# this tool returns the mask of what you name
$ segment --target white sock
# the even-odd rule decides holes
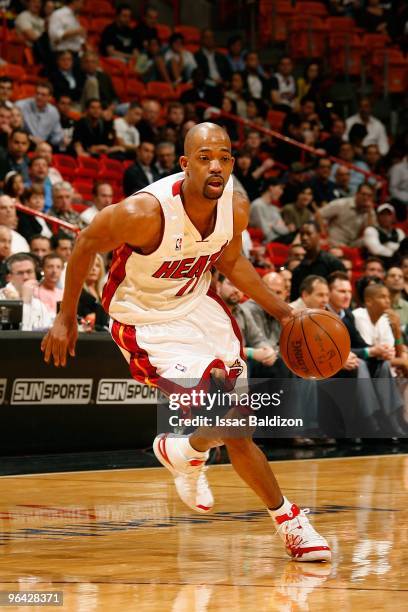
[[[208,451],[199,451],[193,448],[190,443],[189,437],[184,437],[179,438],[177,446],[180,453],[186,460],[197,458],[202,459],[206,459],[208,455]]]
[[[290,515],[292,514],[291,510],[293,504],[285,497],[283,497],[283,503],[278,509],[274,510],[267,508],[268,512],[271,517],[275,520],[277,516],[280,516],[284,514],[288,514]]]

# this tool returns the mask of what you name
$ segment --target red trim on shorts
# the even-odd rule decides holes
[[[176,195],[181,195],[181,187],[184,180],[185,179],[181,179],[181,180],[175,182],[172,187],[172,193],[173,197],[178,196]]]
[[[219,359],[215,359],[210,362],[205,369],[197,385],[190,387],[185,387],[163,377],[158,374],[157,369],[150,361],[147,351],[138,345],[136,337],[136,331],[134,326],[121,324],[115,320],[112,325],[111,332],[112,338],[118,346],[130,353],[130,371],[133,378],[139,382],[158,387],[164,394],[179,393],[190,394],[194,391],[201,391],[208,392],[210,385],[211,370],[214,368],[221,369],[226,373],[226,367],[223,361]]]
[[[104,309],[108,314],[111,301],[118,287],[124,280],[126,273],[126,263],[132,253],[132,249],[128,244],[124,244],[114,251],[114,256],[107,281],[104,287],[101,301]]]
[[[242,335],[238,324],[235,318],[234,318],[223,300],[210,288],[207,293],[207,295],[216,301],[223,309],[225,313],[229,316],[233,330],[240,344],[240,355],[243,360],[246,361],[246,358],[244,352],[244,348]]]

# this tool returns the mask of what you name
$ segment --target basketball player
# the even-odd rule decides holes
[[[231,384],[246,373],[239,331],[222,302],[209,290],[210,270],[214,266],[236,286],[283,324],[291,317],[291,308],[264,284],[251,264],[241,253],[241,234],[248,224],[248,203],[241,194],[233,192],[231,175],[234,161],[229,137],[223,129],[211,123],[203,123],[192,127],[186,135],[184,155],[179,159],[183,172],[159,180],[115,206],[110,206],[98,213],[90,225],[80,233],[68,265],[63,302],[53,327],[43,339],[42,348],[47,364],[53,358],[55,366],[65,366],[67,351],[73,357],[77,335],[76,313],[78,301],[85,278],[97,252],[115,251],[111,269],[103,294],[103,305],[111,317],[111,334],[129,363],[131,374],[136,380],[156,386],[168,394],[174,391],[174,378],[199,379],[202,384],[212,376]],[[198,430],[190,436],[157,435],[153,447],[157,458],[173,475],[178,493],[183,502],[197,512],[206,513],[212,509],[214,501],[205,473],[205,464],[211,447],[225,443],[234,469],[262,500],[285,544],[287,553],[296,561],[330,561],[331,554],[327,541],[313,529],[304,511],[283,496],[265,457],[250,437],[211,439]]]

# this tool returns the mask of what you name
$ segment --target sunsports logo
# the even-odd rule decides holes
[[[45,405],[50,404],[88,404],[91,398],[93,379],[16,379],[13,384],[11,403],[12,405],[39,404]]]
[[[131,379],[100,379],[98,386],[96,404],[115,404],[119,403],[130,404],[153,404],[157,403],[157,388],[143,384]]]

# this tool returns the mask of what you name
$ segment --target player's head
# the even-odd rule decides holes
[[[184,172],[189,185],[204,197],[210,200],[216,200],[220,198],[233,169],[234,159],[231,154],[231,144],[230,139],[226,131],[218,125],[211,123],[200,123],[191,128],[186,135],[184,146],[184,154],[180,159],[180,164]]]

